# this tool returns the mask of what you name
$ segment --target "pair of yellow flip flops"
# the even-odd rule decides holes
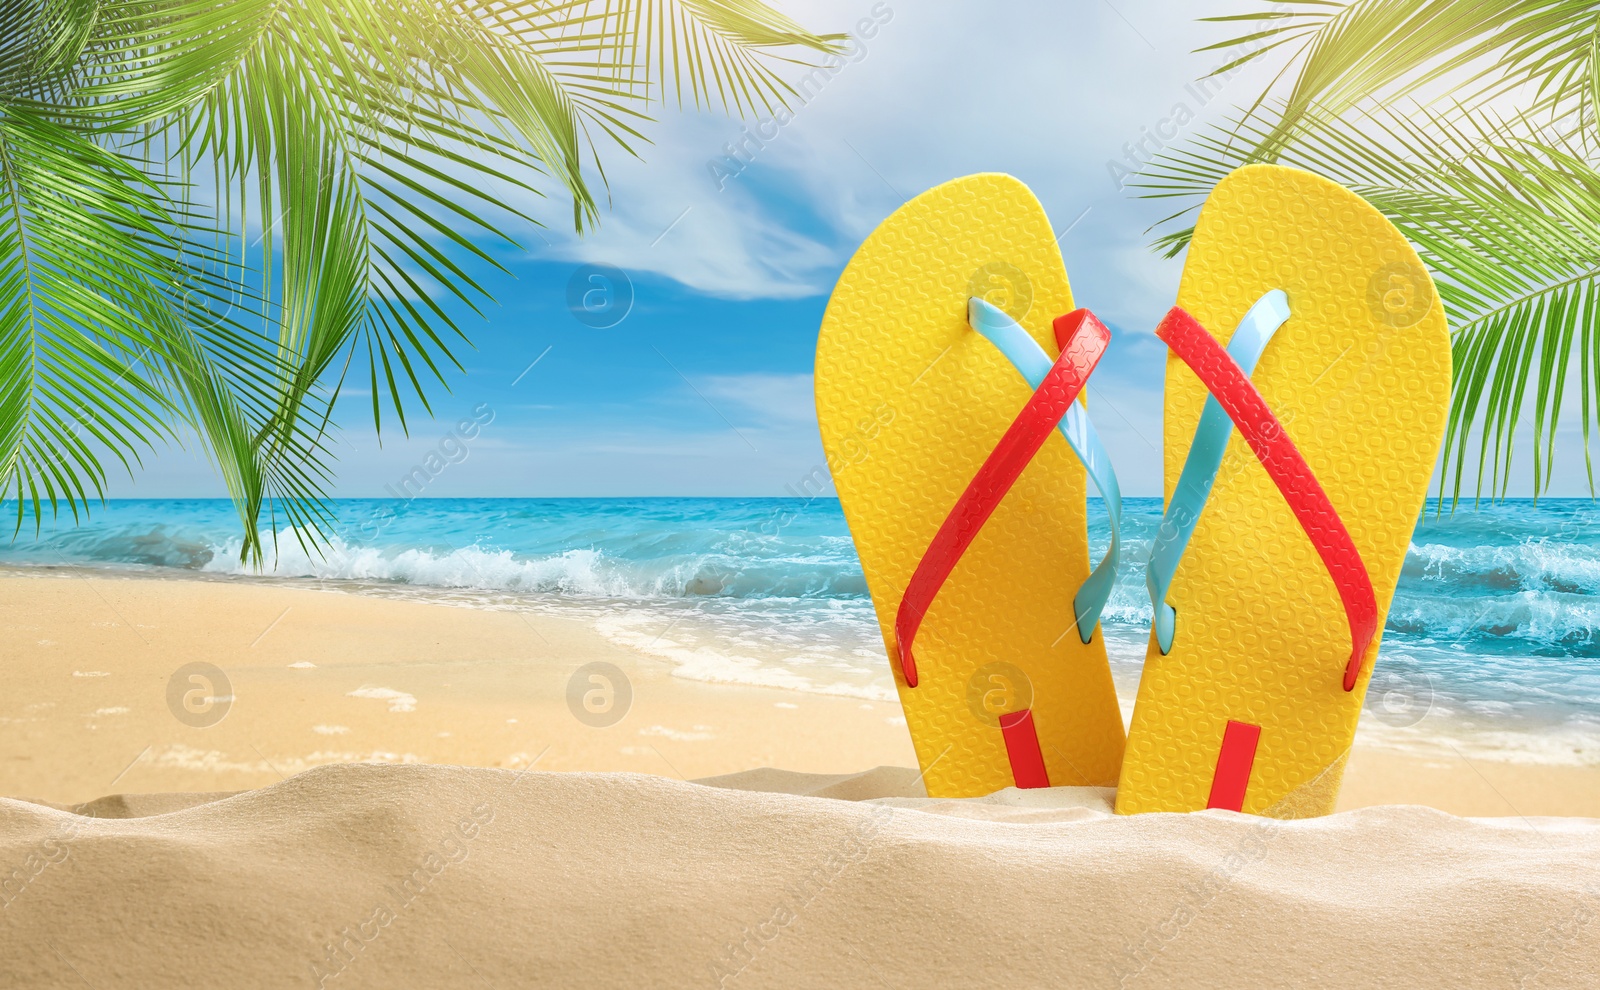
[[[1052,227],[1032,192],[1009,175],[979,174],[942,185],[906,203],[868,238],[842,274],[825,314],[815,365],[818,416],[833,475],[875,605],[929,795],[977,796],[1010,786],[1116,785],[1118,813],[1226,808],[1287,818],[1332,810],[1390,602],[1442,440],[1452,373],[1446,317],[1425,269],[1401,233],[1360,197],[1317,175],[1278,166],[1248,166],[1225,178],[1202,208],[1176,303],[1160,334],[1170,345],[1164,411],[1167,527],[1182,529],[1175,572],[1154,583],[1177,628],[1152,637],[1131,723],[1126,734],[1096,618],[1108,587],[1103,566],[1091,580],[1086,503],[1091,474],[1105,488],[1103,456],[1081,411],[1069,411],[1105,344],[1103,326],[1075,306]],[[1236,428],[1200,493],[1177,491],[1210,395]],[[1254,371],[1232,359],[1250,322],[1269,299],[1286,299],[1287,311],[1267,329]]]

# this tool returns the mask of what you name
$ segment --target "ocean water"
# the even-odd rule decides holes
[[[866,586],[838,503],[832,499],[488,499],[348,500],[339,503],[340,534],[322,554],[308,554],[286,533],[261,574],[241,565],[232,506],[223,500],[116,500],[81,526],[60,522],[0,545],[0,566],[96,566],[160,575],[289,582],[488,609],[526,609],[581,617],[612,641],[671,663],[678,676],[711,682],[763,685],[876,700],[892,700],[895,692]],[[1600,763],[1600,506],[1585,500],[1516,501],[1444,515],[1425,513],[1412,539],[1362,724],[1363,738],[1397,747],[1435,752],[1440,746],[1548,762]],[[1139,567],[1128,567],[1114,592],[1103,625],[1120,694],[1130,704],[1144,655],[1150,612]],[[1135,559],[1159,525],[1160,501],[1136,498],[1127,503],[1128,548]],[[1097,500],[1089,507],[1096,557],[1108,538]]]

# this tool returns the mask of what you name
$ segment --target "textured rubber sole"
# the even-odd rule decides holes
[[[919,687],[907,688],[894,655],[894,620],[907,582],[940,525],[1032,392],[995,348],[967,326],[968,297],[985,297],[1021,323],[1052,357],[1058,353],[1051,320],[1074,309],[1068,280],[1047,215],[1027,187],[1010,176],[984,173],[941,185],[904,204],[865,241],[842,275],[825,313],[815,363],[817,411],[828,463],[864,569],[929,795],[942,797],[982,796],[1015,783],[1002,716],[1029,711],[1049,784],[1109,786],[1117,777],[1125,737],[1101,635],[1085,646],[1073,623],[1072,597],[1089,573],[1084,471],[1059,434],[1050,438],[973,543],[932,605],[916,642]]]
[[[1152,638],[1132,720],[1116,803],[1118,813],[1197,810],[1209,804],[1229,721],[1260,728],[1240,810],[1279,817],[1304,817],[1331,812],[1381,639],[1382,628],[1442,442],[1451,385],[1451,350],[1444,312],[1428,273],[1405,238],[1371,205],[1333,182],[1296,169],[1266,165],[1241,168],[1220,183],[1202,209],[1177,301],[1223,343],[1250,306],[1271,288],[1288,292],[1292,316],[1265,351],[1252,379],[1317,477],[1359,549],[1378,597],[1379,627],[1354,692],[1341,683],[1351,649],[1349,627],[1333,582],[1281,494],[1236,431],[1168,598],[1178,613],[1173,651],[1162,657]],[[1180,359],[1169,357],[1166,375],[1164,467],[1169,500],[1198,423],[1207,391]]]

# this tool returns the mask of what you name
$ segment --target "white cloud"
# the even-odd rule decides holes
[[[729,403],[759,423],[777,425],[802,424],[810,428],[816,427],[813,376],[809,374],[786,374],[753,373],[738,375],[711,376],[697,382],[698,387],[713,404]]]
[[[1180,103],[1197,118],[1182,129],[1187,134],[1256,94],[1265,70],[1242,73],[1209,98],[1189,84],[1220,64],[1220,54],[1191,52],[1224,29],[1196,28],[1196,6],[1179,0],[1123,0],[1118,5],[1030,3],[976,18],[953,1],[890,2],[889,16],[856,60],[848,60],[819,88],[810,86],[784,126],[668,110],[654,128],[643,161],[612,153],[607,166],[613,204],[598,232],[580,239],[561,230],[546,230],[535,254],[665,275],[697,290],[734,298],[789,298],[823,293],[856,244],[905,198],[956,176],[979,171],[1009,171],[1031,184],[1061,228],[1089,209],[1085,222],[1062,243],[1079,283],[1096,298],[1141,297],[1175,288],[1177,265],[1147,252],[1145,228],[1165,214],[1165,206],[1133,200],[1115,186],[1107,165],[1144,140],[1143,157],[1156,149],[1150,135],[1175,128],[1173,110]],[[873,5],[863,0],[830,0],[781,6],[814,30],[852,29]],[[708,166],[740,139],[753,165],[719,185]],[[774,135],[758,148],[746,135]],[[1234,0],[1206,13],[1249,6]],[[1159,314],[1160,299],[1137,308]]]
[[[1241,30],[1238,24],[1197,25],[1196,16],[1261,9],[1258,0],[1116,0],[1112,3],[1054,3],[1036,0],[976,10],[951,0],[887,0],[894,16],[868,42],[865,56],[840,68],[720,191],[708,165],[749,126],[719,115],[663,111],[639,160],[604,147],[611,200],[599,231],[579,239],[564,230],[571,208],[556,198],[523,204],[553,228],[520,233],[536,256],[578,262],[600,261],[677,280],[692,289],[724,297],[789,299],[823,294],[856,245],[906,197],[971,171],[1007,171],[1030,183],[1060,229],[1082,218],[1060,241],[1079,304],[1095,308],[1124,338],[1097,375],[1090,407],[1130,495],[1159,493],[1161,362],[1158,343],[1147,336],[1128,349],[1125,334],[1148,334],[1174,297],[1181,264],[1149,252],[1147,228],[1173,209],[1167,202],[1137,200],[1117,188],[1108,167],[1142,140],[1142,157],[1192,112],[1180,135],[1192,135],[1254,98],[1279,60],[1270,58],[1215,90],[1190,88],[1225,55],[1192,51]],[[507,420],[429,488],[429,494],[775,494],[821,461],[808,375],[759,373],[708,376],[686,369],[715,410],[696,408],[687,430],[660,423],[531,426]],[[356,402],[347,412],[353,448],[341,448],[344,494],[376,494],[434,446],[446,425],[419,428],[411,441],[391,431],[377,448]],[[131,494],[224,493],[191,444],[190,451],[169,452]],[[774,0],[786,12],[817,31],[851,29],[876,0]],[[1586,491],[1575,411],[1562,423],[1556,485],[1562,494]],[[1513,493],[1526,493],[1530,424],[1523,423]],[[675,385],[686,408],[701,403],[688,389]]]

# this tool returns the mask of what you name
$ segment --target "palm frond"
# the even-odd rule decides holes
[[[1555,465],[1555,437],[1576,360],[1586,470],[1594,492],[1588,440],[1600,408],[1600,341],[1594,322],[1600,312],[1600,179],[1592,164],[1600,139],[1600,7],[1590,0],[1514,0],[1492,4],[1461,0],[1291,0],[1217,21],[1249,25],[1249,32],[1212,46],[1240,52],[1230,66],[1268,56],[1285,57],[1279,76],[1231,125],[1201,135],[1151,162],[1133,183],[1146,197],[1176,200],[1185,206],[1162,222],[1155,248],[1171,257],[1185,248],[1192,231],[1186,218],[1215,184],[1237,165],[1265,160],[1297,165],[1332,177],[1362,194],[1395,222],[1434,270],[1454,331],[1455,381],[1440,496],[1462,497],[1468,460],[1477,460],[1476,496],[1507,494],[1518,428],[1531,417],[1534,492],[1547,492]]]
[[[1258,29],[1208,47],[1242,52],[1222,70],[1265,56],[1268,52],[1289,53],[1282,75],[1292,78],[1276,127],[1259,137],[1254,149],[1266,160],[1319,120],[1335,118],[1362,104],[1392,104],[1404,97],[1428,98],[1430,88],[1451,93],[1450,99],[1479,105],[1497,96],[1523,89],[1547,109],[1575,100],[1589,105],[1592,99],[1591,67],[1598,11],[1592,0],[1511,0],[1492,4],[1468,0],[1284,0],[1260,11],[1206,21],[1255,23]]]
[[[98,15],[97,4],[92,0],[11,0],[0,8],[0,100],[12,101],[45,98],[52,92],[58,92],[76,71],[78,61],[94,29]]]
[[[81,134],[28,111],[13,107],[0,114],[0,414],[0,485],[16,494],[18,528],[30,512],[37,524],[46,506],[56,512],[64,502],[76,515],[79,506],[105,497],[108,475],[99,457],[103,450],[130,469],[142,447],[170,433],[171,405],[141,366],[181,352],[183,342],[163,334],[167,301],[160,287],[175,280],[176,271],[161,246],[165,234],[153,219],[162,216],[162,206],[143,176]]]
[[[546,7],[513,4],[484,16],[491,28],[539,53],[559,53],[573,72],[598,74],[607,84],[635,96],[664,100],[668,92],[680,106],[720,107],[736,113],[771,111],[796,92],[765,63],[777,49],[796,48],[827,54],[842,52],[843,34],[816,35],[767,5],[749,0],[571,0]]]
[[[315,544],[330,532],[331,412],[352,365],[365,360],[379,429],[387,406],[405,430],[407,410],[445,382],[467,337],[447,310],[447,299],[481,314],[491,297],[482,275],[500,267],[489,247],[517,223],[539,223],[502,197],[558,190],[572,199],[572,223],[581,233],[600,219],[588,173],[598,173],[601,140],[633,153],[652,104],[670,84],[700,107],[713,100],[738,113],[780,101],[787,87],[770,67],[790,47],[833,53],[837,37],[816,35],[754,0],[518,3],[468,0],[442,5],[405,0],[367,0],[335,5],[306,0],[19,0],[0,19],[0,122],[54,127],[146,187],[124,222],[145,221],[136,234],[105,243],[113,255],[138,240],[143,267],[113,292],[158,340],[147,373],[123,376],[145,402],[112,439],[123,454],[150,442],[152,430],[179,414],[199,431],[239,510],[246,559],[262,559],[264,518]],[[74,499],[102,485],[91,448],[75,455],[88,483],[51,473],[37,412],[15,413],[15,438],[0,431],[0,451]],[[102,314],[65,352],[95,346],[115,356],[127,331]],[[56,304],[25,284],[12,299],[17,313],[55,313]],[[6,393],[13,408],[32,409],[41,386],[28,379]],[[77,384],[88,391],[110,387],[81,368]],[[24,257],[21,238],[12,238],[0,260]],[[80,176],[69,173],[61,184],[69,197]]]
[[[1576,351],[1585,447],[1594,416],[1600,416],[1600,363],[1593,359],[1593,319],[1600,304],[1600,174],[1583,155],[1581,134],[1553,137],[1527,116],[1504,120],[1460,108],[1438,113],[1419,107],[1409,114],[1383,110],[1351,119],[1313,110],[1304,112],[1316,123],[1278,155],[1281,162],[1327,175],[1362,195],[1395,222],[1433,271],[1452,326],[1456,383],[1449,422],[1440,498],[1447,480],[1455,500],[1461,497],[1468,460],[1477,459],[1476,496],[1504,497],[1510,484],[1515,434],[1532,404],[1534,491],[1547,492],[1554,466],[1556,432]],[[1273,132],[1278,122],[1264,112],[1241,118],[1155,160],[1136,183],[1151,196],[1191,199],[1196,205],[1224,175],[1255,158],[1253,137]],[[1185,246],[1193,227],[1168,233],[1158,242],[1171,254]]]

